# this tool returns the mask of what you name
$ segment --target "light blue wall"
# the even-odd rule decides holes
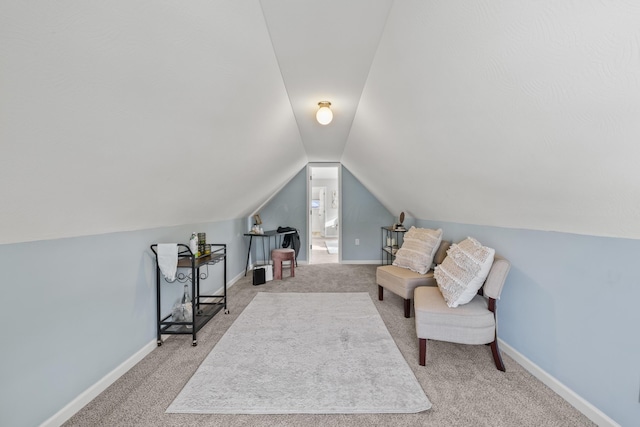
[[[228,281],[243,272],[247,246],[241,235],[247,227],[243,219],[214,223],[15,244],[0,245],[0,270],[2,274],[0,321],[2,325],[0,359],[0,426],[38,426],[150,342],[156,338],[155,260],[149,248],[152,243],[171,242],[186,243],[192,231],[206,231],[209,243],[226,243],[228,247]],[[165,313],[180,295],[183,284],[162,284]],[[222,286],[222,271],[211,268],[209,279],[202,283],[204,290],[214,290]]]
[[[498,308],[499,337],[537,365],[623,426],[640,426],[640,267],[640,240],[597,237],[551,232],[510,229],[418,220],[416,226],[443,229],[445,239],[457,242],[471,235],[510,260],[512,265]]]
[[[306,166],[284,187],[260,210],[259,214],[263,223],[262,226],[263,230],[275,230],[279,227],[290,227],[298,229],[300,237],[301,245],[297,260],[302,261],[307,261],[307,228],[306,223],[307,219],[306,184]],[[252,243],[252,259],[262,263],[263,257],[263,251],[267,258],[271,257],[268,248],[263,250],[261,238],[254,238],[254,243]],[[273,237],[271,240],[271,247],[274,248]]]
[[[394,221],[394,217],[346,168],[342,166],[342,257],[343,261],[377,261],[381,260],[382,232],[381,227],[392,225]],[[360,246],[355,246],[355,239],[360,239]]]

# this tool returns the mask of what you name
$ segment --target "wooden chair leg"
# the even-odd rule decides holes
[[[409,299],[404,299],[404,317],[406,318],[410,318],[411,310],[411,300]]]
[[[383,299],[383,287],[380,285],[378,285],[378,298],[381,302]]]
[[[419,338],[419,365],[421,366],[425,366],[426,364],[426,343],[427,339]]]
[[[505,372],[506,370],[503,362],[501,356],[498,346],[497,338],[490,344],[495,364],[498,370]]]
[[[503,362],[501,356],[498,346],[497,337],[497,329],[494,332],[494,341],[490,344],[495,364],[498,370],[505,372],[505,367]],[[488,298],[488,309],[493,313],[494,317],[494,321],[496,321],[496,300],[493,298]]]

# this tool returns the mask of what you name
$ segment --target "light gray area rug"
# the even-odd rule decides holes
[[[388,331],[368,293],[269,293],[259,292],[223,336],[167,410],[168,413],[235,414],[294,414],[416,413],[430,409],[431,404]]]

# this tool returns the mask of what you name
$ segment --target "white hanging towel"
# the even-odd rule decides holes
[[[170,244],[157,244],[157,259],[158,265],[163,275],[167,281],[173,281],[176,279],[178,256],[178,245],[174,243]]]

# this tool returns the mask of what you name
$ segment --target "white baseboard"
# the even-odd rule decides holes
[[[157,341],[154,337],[154,339],[133,355],[86,390],[51,417],[41,424],[41,427],[57,427],[61,425],[65,422],[112,384],[157,347]]]
[[[500,349],[561,397],[592,421],[601,427],[619,427],[621,426],[600,410],[570,389],[530,360],[502,340],[498,338]]]
[[[228,282],[227,287],[228,288],[230,288],[232,286],[243,277],[244,277],[244,272],[241,272]]]

